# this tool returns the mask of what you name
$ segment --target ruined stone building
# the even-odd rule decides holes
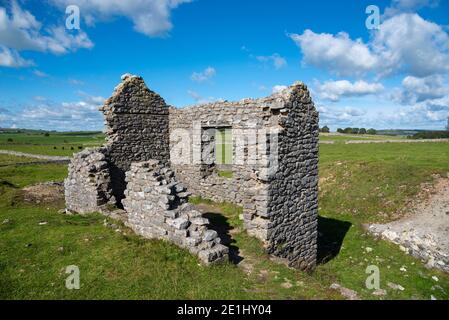
[[[237,102],[223,101],[179,109],[168,106],[161,97],[147,88],[142,78],[126,74],[113,94],[101,109],[105,118],[107,141],[102,148],[88,149],[75,155],[69,167],[69,175],[65,182],[67,210],[81,214],[98,211],[103,212],[110,206],[124,208],[127,225],[144,237],[171,241],[197,255],[206,264],[227,260],[228,248],[221,244],[216,232],[210,229],[209,222],[187,201],[190,194],[218,201],[232,202],[242,207],[244,226],[249,234],[261,240],[268,253],[283,259],[292,267],[307,270],[315,268],[317,251],[318,185],[318,115],[305,84],[297,83],[280,92],[261,99],[247,99]]]

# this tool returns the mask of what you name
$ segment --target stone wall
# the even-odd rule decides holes
[[[114,194],[119,205],[126,187],[125,178],[125,173],[130,167],[131,163],[153,159],[160,160],[167,163],[169,159],[168,124],[168,116],[169,108],[159,95],[148,89],[141,77],[127,75],[122,76],[122,82],[116,87],[112,97],[108,99],[100,110],[104,115],[105,119],[107,142],[105,146],[108,151],[107,157],[110,165],[110,171]]]
[[[132,164],[130,169],[126,174],[127,188],[125,192],[125,197],[122,201],[125,209],[128,213],[128,220],[127,225],[133,229],[136,233],[147,238],[154,238],[170,241],[198,256],[203,263],[208,264],[228,261],[228,248],[220,244],[221,241],[215,230],[208,230],[209,221],[205,218],[188,203],[188,193],[183,185],[176,181],[173,171],[155,159],[150,161]]]
[[[306,270],[315,268],[317,244],[318,190],[318,115],[305,85],[298,83],[282,91],[263,99],[246,99],[239,102],[220,102],[181,109],[170,109],[170,122],[171,166],[180,180],[184,183],[193,194],[219,201],[228,201],[241,205],[244,210],[244,223],[248,232],[264,242],[269,253],[285,259],[292,266]],[[210,129],[228,128],[232,130],[234,163],[229,166],[218,165],[209,159],[214,152],[210,150]],[[185,135],[189,137],[190,148],[179,143],[180,137]],[[220,177],[220,170],[231,170],[232,177]],[[244,159],[236,155],[244,153]]]
[[[270,179],[268,195],[268,206],[267,210],[269,219],[268,240],[268,253],[288,260],[290,266],[305,270],[311,270],[316,266],[317,243],[318,206],[318,144],[319,136],[318,114],[314,106],[307,89],[303,84],[291,87],[279,120],[279,125],[283,128],[278,136],[279,152],[279,163],[278,170]]]
[[[96,148],[94,149],[87,149],[79,153],[75,154],[68,168],[68,177],[64,180],[66,206],[69,211],[75,212],[83,214],[88,213],[102,211],[102,207],[108,204],[115,204],[116,200],[112,194],[112,187],[109,172],[109,165],[106,159],[105,153],[107,152],[106,148]]]
[[[237,102],[220,102],[181,109],[169,108],[161,97],[147,88],[142,78],[126,74],[112,96],[100,110],[105,114],[107,142],[103,148],[78,154],[69,166],[69,176],[66,181],[66,202],[69,210],[82,213],[96,211],[106,204],[114,202],[126,210],[129,226],[144,237],[166,239],[199,255],[201,260],[208,263],[225,260],[228,250],[220,244],[215,232],[207,229],[205,220],[186,201],[184,186],[193,194],[218,201],[227,201],[243,206],[244,225],[248,233],[262,240],[269,253],[286,260],[290,266],[309,271],[315,267],[317,250],[318,188],[318,115],[305,84],[299,83],[263,99],[247,99]],[[232,136],[231,142],[232,164],[221,164],[216,158],[215,130],[228,129]]]

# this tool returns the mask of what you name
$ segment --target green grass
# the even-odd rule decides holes
[[[421,262],[405,254],[396,246],[384,241],[375,240],[365,232],[362,224],[370,222],[385,222],[396,218],[408,199],[419,193],[420,184],[424,182],[432,182],[432,174],[446,174],[449,170],[449,143],[431,143],[415,145],[404,144],[336,145],[320,145],[320,191],[319,212],[322,217],[334,219],[334,234],[338,234],[339,230],[344,229],[340,222],[344,221],[349,222],[352,226],[345,236],[342,249],[335,259],[317,269],[317,273],[333,274],[338,282],[363,294],[368,299],[371,294],[366,290],[364,284],[366,277],[364,273],[367,266],[371,264],[377,265],[381,271],[381,286],[389,292],[388,298],[429,299],[433,295],[440,299],[447,299],[449,295],[449,277],[441,272],[426,270]],[[396,292],[386,287],[387,282],[398,283],[407,289],[402,292]],[[435,274],[441,280],[437,283],[430,278]],[[365,251],[366,246],[374,249],[370,254]],[[408,271],[404,273],[399,270],[404,265]],[[437,285],[443,289],[438,289]]]
[[[229,170],[219,170],[218,172],[218,176],[221,177],[229,179],[232,179],[233,177],[233,172]]]
[[[55,156],[70,156],[74,153],[80,152],[83,148],[90,147],[99,146],[103,144],[105,140],[104,134],[98,133],[90,133],[74,132],[72,133],[52,133],[48,136],[37,133],[4,133],[0,134],[0,149],[5,150],[10,150],[34,154],[41,154]]]
[[[71,156],[75,153],[82,151],[86,146],[82,145],[71,145],[67,144],[59,145],[42,145],[20,144],[0,144],[0,150],[8,150],[22,152],[32,154],[46,155],[53,156]]]
[[[242,209],[228,203],[217,204],[200,198],[191,198],[194,203],[205,203],[223,214],[216,217],[232,231],[233,247],[238,249],[253,272],[249,273],[232,264],[213,267],[200,266],[197,258],[169,243],[142,239],[121,225],[122,233],[103,226],[104,217],[98,215],[80,216],[69,216],[58,214],[61,204],[46,204],[32,206],[21,201],[20,188],[37,182],[63,179],[67,173],[66,165],[38,165],[0,167],[0,264],[0,298],[11,299],[108,299],[287,299],[342,299],[337,292],[328,289],[335,282],[354,290],[364,299],[377,299],[365,287],[367,265],[377,265],[381,272],[381,287],[388,291],[387,299],[430,299],[431,295],[439,299],[449,299],[449,276],[435,270],[427,270],[421,262],[405,254],[396,246],[384,241],[375,239],[366,233],[362,225],[368,222],[392,220],[410,197],[416,196],[422,182],[431,181],[432,174],[449,172],[449,143],[430,143],[425,144],[320,145],[320,256],[323,260],[314,273],[309,274],[288,268],[266,255],[259,241],[247,235],[239,218]],[[65,289],[65,268],[69,265],[79,265],[81,274],[81,289],[72,291]],[[387,287],[388,281],[402,285],[405,291],[395,291]],[[438,276],[439,282],[432,281],[432,276]],[[335,252],[327,248],[338,249],[340,241],[341,248]],[[47,221],[47,225],[38,225],[42,221]],[[407,272],[399,271],[405,265]],[[0,158],[7,162],[15,159]],[[366,247],[373,248],[369,254]],[[10,222],[1,224],[7,218]]]
[[[17,163],[21,163],[37,161],[37,159],[25,157],[21,157],[4,154],[0,154],[0,166],[11,165],[13,165]]]
[[[47,145],[68,144],[75,144],[92,143],[92,141],[100,141],[100,144],[104,139],[104,134],[98,133],[50,133],[49,137],[42,134],[34,133],[2,133],[0,136],[0,144],[6,144],[11,143],[7,140],[12,139],[12,143],[18,144],[37,144],[42,145],[49,144]]]
[[[397,136],[375,135],[370,135],[366,134],[366,135],[344,134],[333,134],[335,133],[328,134],[324,133],[320,133],[320,140],[325,141],[334,141],[338,143],[343,143],[350,140],[398,140],[405,139],[405,137],[403,136]]]

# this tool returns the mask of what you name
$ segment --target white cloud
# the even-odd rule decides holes
[[[37,96],[33,97],[34,100],[40,102],[46,101],[47,99],[46,97],[40,96]]]
[[[4,46],[0,45],[0,66],[7,67],[12,67],[16,68],[32,66],[35,64],[32,60],[27,60],[23,58],[14,50],[12,50]]]
[[[334,126],[355,126],[359,127],[362,123],[361,118],[366,115],[366,111],[358,108],[350,107],[332,107],[320,105],[316,107],[320,114],[320,122],[326,124]]]
[[[277,93],[282,91],[288,88],[288,86],[282,85],[275,85],[274,87],[273,85],[272,92],[273,93]]]
[[[64,9],[69,5],[77,5],[82,13],[82,16],[87,24],[91,25],[98,21],[101,21],[115,17],[123,16],[132,21],[135,30],[148,36],[164,36],[167,32],[171,30],[173,26],[171,22],[171,11],[176,8],[181,4],[191,2],[191,0],[51,0],[51,2],[62,9]]]
[[[383,107],[380,111],[373,109],[363,109],[356,107],[348,107],[330,106],[318,104],[317,108],[320,113],[320,126],[327,125],[333,128],[358,127],[382,129],[444,129],[449,115],[449,94],[443,98],[419,103],[410,107],[393,105]]]
[[[68,82],[73,85],[84,85],[84,82],[80,80],[74,79],[69,79]]]
[[[12,67],[23,67],[33,65],[31,61],[21,58],[18,52],[25,50],[48,52],[55,54],[64,54],[82,48],[92,48],[93,44],[85,33],[81,31],[70,33],[62,26],[56,27],[49,27],[43,30],[40,22],[28,11],[22,10],[16,1],[13,0],[9,8],[0,7],[0,46],[2,50],[0,61],[0,65]]]
[[[392,96],[393,101],[398,102],[402,104],[412,105],[420,102],[442,98],[449,93],[449,89],[447,85],[445,85],[443,77],[439,75],[436,75],[423,78],[418,78],[410,76],[405,77],[402,82],[402,88],[394,90]]]
[[[198,82],[203,82],[209,80],[216,75],[216,70],[212,67],[207,67],[204,71],[200,72],[193,72],[191,76],[191,80]]]
[[[42,128],[58,130],[101,130],[103,127],[103,115],[97,110],[104,103],[104,98],[100,97],[91,97],[87,96],[82,101],[74,102],[53,103],[44,99],[37,99],[38,105],[30,106],[16,113],[7,112],[0,112],[0,127],[11,127],[14,123],[17,127],[24,128]]]
[[[36,69],[37,70],[32,71],[34,72],[32,73],[38,77],[45,78],[45,77],[49,77],[50,76],[46,73]]]
[[[403,72],[416,77],[424,77],[434,74],[445,73],[449,71],[449,36],[442,27],[436,24],[425,20],[416,14],[401,14],[385,21],[375,35],[373,42],[374,51],[378,52],[383,65],[379,66],[384,74],[388,74],[398,72]]]
[[[268,62],[272,63],[276,70],[277,68],[277,70],[287,65],[287,62],[285,58],[281,56],[277,53],[272,54],[274,55],[268,56],[257,56],[256,59],[261,62]]]
[[[324,33],[318,34],[308,29],[302,34],[290,34],[291,39],[300,47],[303,54],[303,62],[312,65],[329,70],[333,73],[343,76],[363,74],[375,68],[378,63],[378,59],[370,50],[366,44],[360,39],[352,40],[347,33],[341,32],[335,35]]]
[[[207,97],[207,98],[202,96],[196,92],[191,90],[188,90],[187,92],[192,99],[194,100],[196,104],[206,104],[219,101],[223,101],[223,99],[221,99],[213,97]]]
[[[323,83],[317,82],[316,85],[316,91],[320,98],[333,101],[338,101],[342,97],[350,97],[361,96],[378,93],[384,90],[383,84],[377,83],[369,83],[362,80],[352,83],[347,80],[341,80],[337,81],[327,81]]]
[[[393,0],[390,6],[385,9],[384,17],[390,17],[399,13],[407,12],[409,13],[414,12],[422,8],[427,7],[434,8],[438,6],[440,1],[438,0]]]
[[[388,113],[383,112],[378,115],[378,123],[382,123],[389,124],[389,128],[395,127],[421,128],[427,129],[425,128],[435,129],[437,128],[444,129],[449,113],[449,96],[444,97],[436,100],[419,103],[411,107],[406,107],[400,108]]]
[[[352,40],[347,33],[342,32],[335,35],[323,33],[319,34],[307,29],[303,34],[291,34],[290,36],[301,49],[303,56],[303,62],[329,71],[338,75],[349,76],[358,76],[373,72],[379,77],[402,73],[417,77],[422,77],[449,72],[449,37],[444,28],[432,22],[427,21],[416,14],[409,14],[403,13],[387,19],[380,25],[380,29],[374,32],[371,41],[365,44],[361,39]]]

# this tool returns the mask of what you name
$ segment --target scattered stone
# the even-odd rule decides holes
[[[6,224],[10,223],[10,219],[4,219],[2,223],[2,224]]]
[[[432,276],[432,279],[436,282],[440,281],[439,280],[438,277],[434,276]]]
[[[377,296],[385,296],[387,295],[387,291],[383,289],[378,289],[374,291],[373,290],[372,295]]]
[[[43,225],[47,225],[49,223],[46,221],[41,221],[43,222],[39,222],[38,225],[43,226]]]
[[[374,250],[372,248],[368,247],[365,248],[365,249],[367,253],[370,253]]]
[[[34,185],[28,186],[22,189],[23,193],[23,197],[24,201],[37,204],[46,203],[53,203],[64,200],[64,187],[62,182],[49,181],[51,182],[39,183]]]
[[[401,272],[407,272],[407,270],[405,266],[402,266],[400,269]]]
[[[340,292],[340,294],[348,300],[360,300],[356,291],[346,288],[337,283],[333,283],[330,287],[330,289],[336,290]]]
[[[449,217],[446,213],[449,209],[449,180],[438,176],[434,176],[435,181],[432,185],[428,183],[422,185],[422,191],[415,201],[411,201],[407,209],[408,215],[403,219],[398,220],[385,224],[376,224],[369,226],[368,230],[375,235],[383,238],[399,245],[401,250],[425,262],[428,269],[437,268],[445,272],[449,272],[449,237],[446,236],[449,229]]]
[[[388,281],[387,286],[390,287],[390,288],[395,290],[404,291],[405,289],[405,288],[398,284],[393,283],[389,282]]]

